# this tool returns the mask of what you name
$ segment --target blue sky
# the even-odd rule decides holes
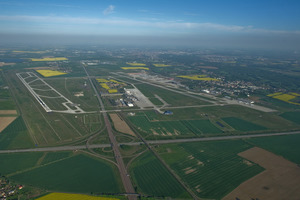
[[[297,33],[300,31],[300,1],[296,0],[171,0],[85,0],[61,0],[57,1],[29,0],[24,1],[4,0],[0,0],[0,31],[7,33],[15,33],[19,32],[28,33],[88,34],[95,35],[107,34],[112,35],[129,35],[184,34],[213,33],[217,34],[222,33],[237,33],[241,32],[252,33],[262,33],[266,32],[275,33],[286,33],[284,32]]]
[[[147,36],[156,37],[178,37],[215,40],[213,36],[222,41],[222,37],[226,37],[227,41],[234,41],[231,39],[237,38],[235,42],[246,41],[250,44],[256,42],[266,41],[270,43],[278,41],[287,41],[291,44],[295,45],[296,41],[300,41],[300,0],[51,0],[0,0],[0,34],[30,34],[102,36],[118,36],[143,37]]]

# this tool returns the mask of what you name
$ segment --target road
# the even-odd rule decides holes
[[[5,150],[0,150],[0,154],[3,153],[10,153],[33,152],[44,152],[61,151],[71,151],[87,149],[87,146],[85,145],[82,145],[78,146],[69,146],[47,147],[39,148],[27,149],[23,149]],[[111,147],[111,144],[99,144],[95,145],[91,145],[88,147],[93,149],[98,148]]]
[[[120,154],[119,146],[117,142],[113,133],[111,124],[108,118],[107,112],[105,112],[105,108],[101,98],[98,91],[96,89],[84,65],[83,67],[84,71],[85,71],[91,85],[92,86],[97,98],[100,105],[105,124],[107,129],[112,148],[114,152],[114,154],[123,184],[129,200],[137,200],[137,195],[132,184],[131,180],[128,175],[127,170],[123,161],[121,153]],[[88,143],[87,147],[90,148],[90,146]]]
[[[161,144],[182,143],[192,142],[211,141],[223,140],[240,139],[252,138],[265,137],[278,136],[287,135],[291,135],[300,134],[300,131],[296,131],[292,132],[271,133],[261,134],[244,135],[230,136],[211,137],[205,138],[194,138],[184,139],[162,140],[150,140],[145,142],[152,145],[155,144]],[[111,147],[111,144],[94,144],[87,147],[86,145],[72,146],[50,147],[37,148],[29,149],[22,149],[4,150],[0,150],[0,154],[7,153],[12,153],[33,152],[39,152],[60,151],[67,151],[80,150],[89,148],[93,149],[98,148]],[[144,144],[144,142],[136,142],[132,143],[119,143],[118,146],[121,145],[127,145],[134,146]]]

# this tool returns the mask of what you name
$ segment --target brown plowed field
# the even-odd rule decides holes
[[[300,200],[300,167],[293,163],[283,158],[265,150],[257,147],[255,147],[250,149],[239,154],[238,155],[260,165],[261,166],[266,169],[266,170],[245,182],[222,199],[225,200],[234,200],[238,199],[243,200],[250,200],[254,199],[267,200]]]
[[[17,111],[15,110],[0,110],[0,115],[13,114],[17,114]]]
[[[11,123],[17,118],[15,117],[0,117],[0,132],[1,132]]]
[[[112,119],[114,126],[116,130],[122,133],[128,134],[134,136],[135,136],[134,132],[131,130],[127,123],[123,120],[116,114],[110,114],[110,118]]]

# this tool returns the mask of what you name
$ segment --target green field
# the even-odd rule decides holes
[[[284,130],[288,129],[292,129],[296,127],[293,123],[273,113],[268,113],[259,111],[249,108],[243,106],[235,105],[227,105],[225,106],[215,106],[200,108],[199,109],[195,108],[194,111],[191,108],[191,116],[193,116],[193,113],[199,113],[204,113],[210,116],[212,116],[216,118],[225,118],[232,117],[242,119],[245,121],[247,121],[257,125],[262,126],[262,127],[256,127],[260,129],[264,127],[269,129],[278,130],[282,129]],[[251,126],[255,127],[252,125],[248,125],[246,126]]]
[[[216,134],[221,134],[223,131],[218,128],[207,119],[195,120],[156,120],[159,118],[163,118],[165,115],[158,114],[153,111],[144,111],[144,114],[139,112],[136,116],[128,117],[133,125],[145,136],[151,135],[170,136],[178,136],[182,135],[187,136],[203,135]]]
[[[0,133],[0,149],[8,149],[25,148],[29,148],[34,146],[34,145],[29,135],[25,124],[22,117],[19,117],[15,120]]]
[[[40,158],[42,157],[43,153],[41,152],[35,152],[31,153],[24,153],[4,154],[0,154],[0,158],[1,162],[0,167],[0,174],[2,175],[6,175],[17,172],[18,171],[27,169],[35,166]]]
[[[131,122],[144,136],[153,135],[166,136],[187,135],[194,135],[182,122],[178,121],[158,121],[150,122],[146,116],[132,116],[134,117],[129,117],[129,118]]]
[[[16,107],[13,101],[14,100],[0,100],[0,110],[12,110],[16,109]]]
[[[49,163],[55,161],[66,158],[72,155],[72,153],[71,152],[63,151],[61,152],[50,152],[44,153],[43,157],[41,158],[40,163],[41,165]]]
[[[206,134],[210,133],[214,134],[218,134],[222,133],[222,131],[211,123],[209,120],[186,120],[182,122],[190,129],[190,130],[196,134]]]
[[[117,171],[116,168],[102,161],[95,159],[89,157],[84,155],[77,155],[57,162],[36,168],[29,171],[12,176],[10,178],[18,183],[27,184],[41,188],[44,188],[49,190],[62,192],[85,193],[118,193],[122,192],[120,185],[120,181],[117,177],[115,171]]]
[[[161,196],[177,198],[188,198],[188,195],[182,187],[172,175],[168,171],[156,158],[151,152],[146,152],[141,156],[136,159],[131,165],[130,170],[132,176],[137,186],[138,191],[146,195],[155,196]]]
[[[197,195],[202,198],[213,199],[220,199],[234,189],[240,184],[246,180],[254,176],[263,170],[262,168],[254,163],[249,162],[238,156],[237,154],[252,147],[252,146],[240,140],[232,140],[228,141],[220,141],[206,142],[160,145],[157,149],[161,156],[166,162]]]
[[[275,136],[270,137],[256,138],[248,139],[247,141],[252,144],[258,146],[283,157],[295,163],[300,164],[300,147],[299,143],[300,139],[300,134],[296,134],[298,135]]]
[[[243,119],[232,117],[228,117],[226,118],[222,118],[222,120],[226,122],[228,124],[233,128],[239,131],[251,131],[266,130],[266,128],[262,126],[252,123],[248,121],[243,120]]]
[[[249,108],[237,105],[229,105],[225,106],[212,106],[200,108],[189,108],[171,109],[174,115],[164,115],[158,114],[153,111],[149,111],[137,112],[136,115],[145,115],[152,121],[162,121],[170,121],[177,120],[175,121],[186,120],[193,120],[208,119],[211,121],[218,121],[223,118],[230,118],[232,117],[242,119],[253,124],[251,129],[255,127],[260,130],[264,130],[268,129],[268,131],[272,130],[276,131],[292,129],[299,129],[299,126],[292,122],[284,118],[273,113],[268,113],[262,112]],[[222,127],[217,126],[218,129]],[[223,124],[227,127],[225,123]],[[233,129],[229,127],[229,125],[228,128]]]
[[[295,123],[300,124],[300,112],[286,112],[280,115],[280,116],[286,119]]]

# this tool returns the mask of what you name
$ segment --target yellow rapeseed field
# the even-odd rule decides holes
[[[35,200],[120,200],[115,198],[99,197],[91,196],[87,195],[77,194],[57,193],[51,193],[47,195],[39,198]]]
[[[37,53],[38,54],[47,53],[47,51],[11,51],[14,53]]]
[[[192,80],[208,81],[219,81],[218,79],[214,78],[207,77],[206,75],[184,75],[180,76],[176,76],[178,77]]]
[[[105,83],[101,83],[100,85],[104,88],[108,90],[109,89],[111,88]]]
[[[275,93],[267,95],[268,96],[282,101],[292,104],[296,105],[300,105],[300,103],[294,102],[290,100],[292,100],[300,96],[300,94],[296,93],[291,93],[293,92],[286,94],[284,94],[280,92],[276,93]]]
[[[116,89],[109,89],[108,92],[111,93],[117,93],[119,91]]]
[[[125,83],[117,81],[118,80],[109,79],[109,82],[111,82],[119,84],[125,84]]]
[[[294,96],[300,96],[300,94],[291,92],[290,94]]]
[[[52,70],[36,70],[38,73],[45,77],[48,77],[61,75],[68,74],[63,72]]]
[[[111,82],[119,84],[124,84],[124,83],[117,81],[113,79],[103,79],[99,78],[95,80],[97,80],[97,82],[102,83],[106,83]]]
[[[32,61],[62,61],[69,60],[67,58],[63,57],[56,57],[52,58],[40,58],[42,59],[35,58],[31,58]]]
[[[280,95],[282,94],[282,92],[279,92],[275,93],[267,95],[268,96],[270,97]]]
[[[288,101],[293,99],[297,97],[294,96],[289,94],[283,94],[275,96],[272,97],[283,101]]]
[[[146,64],[142,63],[127,63],[129,62],[125,63],[132,66],[146,66]]]
[[[149,68],[147,67],[120,67],[125,70],[136,69],[140,69],[149,70]]]
[[[100,83],[104,83],[109,82],[108,80],[104,79],[95,79]]]
[[[156,67],[168,67],[172,65],[160,64],[152,64]]]

